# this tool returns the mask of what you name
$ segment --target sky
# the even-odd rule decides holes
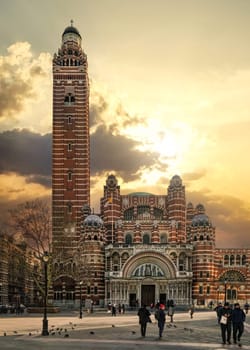
[[[49,198],[51,194],[52,67],[51,61],[61,44],[61,35],[72,19],[82,36],[83,48],[88,57],[90,85],[91,163],[91,204],[95,212],[99,212],[99,199],[102,195],[107,175],[111,173],[116,174],[123,195],[139,190],[157,194],[166,194],[170,179],[176,174],[180,175],[186,188],[186,200],[196,205],[202,203],[216,230],[216,243],[218,247],[250,247],[250,165],[248,153],[250,146],[250,0],[75,0],[71,2],[63,0],[0,0],[0,158],[0,221],[3,221],[7,210],[19,203],[37,198]]]

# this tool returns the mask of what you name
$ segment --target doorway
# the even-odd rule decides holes
[[[142,285],[141,288],[141,305],[145,305],[149,306],[151,303],[155,303],[155,285]]]

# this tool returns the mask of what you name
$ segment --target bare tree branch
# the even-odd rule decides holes
[[[36,200],[20,204],[14,209],[10,210],[10,224],[13,230],[15,236],[21,236],[26,243],[28,247],[35,251],[38,258],[42,257],[45,251],[50,251],[51,245],[51,209],[49,203],[43,200],[37,199]]]

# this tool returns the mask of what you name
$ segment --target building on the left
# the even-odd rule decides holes
[[[13,310],[22,304],[26,305],[37,304],[40,302],[41,297],[38,285],[35,282],[35,277],[40,280],[41,276],[39,263],[33,253],[24,242],[17,241],[12,237],[1,233],[0,237],[0,303],[1,307],[7,305]]]

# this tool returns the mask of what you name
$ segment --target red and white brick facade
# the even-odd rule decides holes
[[[62,46],[54,56],[53,63],[53,167],[52,191],[53,203],[52,207],[53,213],[53,250],[66,253],[68,248],[71,249],[77,247],[80,233],[81,209],[85,205],[90,205],[90,171],[89,138],[89,86],[87,56],[83,51],[81,45],[81,37],[78,31],[75,27],[71,26],[66,28],[62,36]]]
[[[177,304],[189,304],[193,302],[200,305],[206,305],[211,302],[215,303],[226,299],[231,302],[240,301],[241,303],[250,302],[250,249],[217,249],[215,245],[215,228],[206,213],[203,205],[199,204],[195,207],[190,203],[186,204],[185,186],[178,175],[173,176],[167,189],[167,194],[158,195],[142,192],[121,195],[116,175],[109,175],[104,186],[104,194],[100,201],[100,215],[90,215],[89,207],[90,202],[89,121],[89,87],[86,56],[81,47],[81,36],[75,27],[71,26],[66,28],[63,34],[61,47],[53,60],[53,237],[54,267],[53,285],[54,291],[54,301],[75,303],[76,299],[92,300],[101,305],[112,302],[135,306],[139,303],[165,302],[169,299],[174,299]]]

